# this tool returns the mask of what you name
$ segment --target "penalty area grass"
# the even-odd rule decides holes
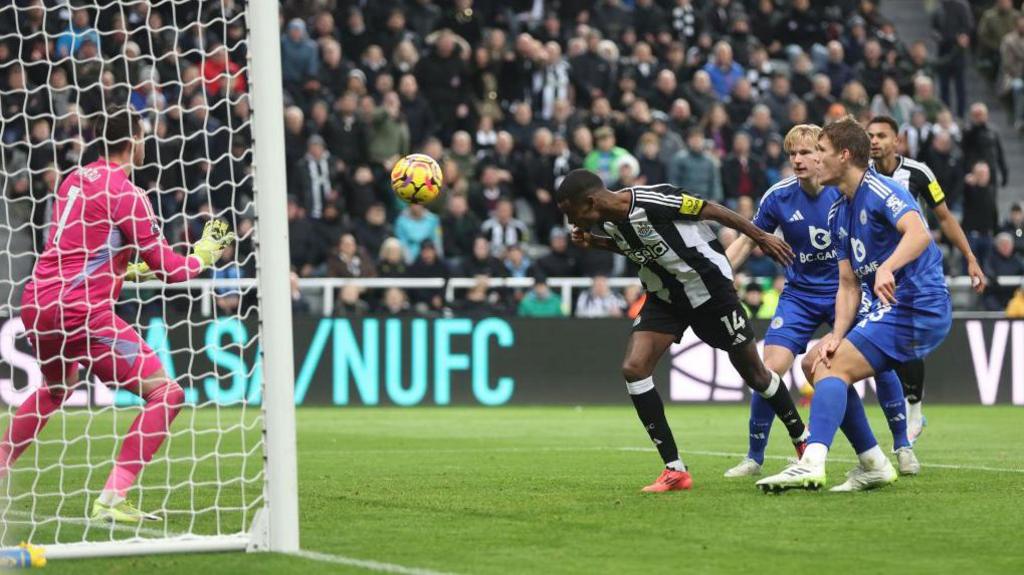
[[[638,490],[657,476],[662,466],[630,407],[398,408],[301,408],[297,410],[302,548],[310,551],[388,564],[394,567],[452,573],[760,573],[1024,572],[1024,512],[1024,411],[1010,407],[925,406],[929,424],[916,449],[923,466],[922,474],[873,492],[851,494],[796,492],[768,496],[755,489],[753,479],[723,479],[722,472],[740,460],[746,448],[747,410],[744,406],[672,406],[666,411],[694,480],[693,491],[643,496]],[[50,572],[105,575],[151,573],[368,573],[366,569],[287,556],[238,553],[53,561]],[[781,424],[774,426],[765,473],[781,470],[792,450]],[[829,469],[829,485],[839,484],[855,457],[841,435],[836,438]],[[869,401],[866,408],[885,451],[892,445],[879,409]]]

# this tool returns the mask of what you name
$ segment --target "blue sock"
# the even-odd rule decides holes
[[[765,451],[775,414],[769,402],[758,393],[753,393],[751,400],[749,426],[749,445],[747,457],[754,460],[759,464],[763,464]]]
[[[875,375],[876,393],[892,434],[894,450],[911,445],[907,436],[907,424],[906,405],[902,383],[894,369]]]
[[[809,423],[810,435],[808,443],[819,443],[830,447],[835,434],[844,418],[847,400],[847,384],[838,377],[829,377],[819,381],[815,386],[815,392],[812,400]]]
[[[851,384],[848,388],[845,414],[842,422],[841,428],[857,454],[863,453],[876,446],[878,442],[874,436],[864,410],[863,404],[855,388]]]

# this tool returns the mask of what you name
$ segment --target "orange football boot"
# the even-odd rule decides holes
[[[643,488],[641,492],[648,493],[660,493],[665,492],[691,489],[693,481],[689,471],[678,471],[666,468],[657,479],[654,483]]]

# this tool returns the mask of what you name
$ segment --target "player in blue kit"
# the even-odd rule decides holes
[[[835,241],[839,270],[839,288],[836,294],[833,330],[820,345],[820,352],[811,370],[816,388],[811,407],[809,443],[801,459],[777,474],[756,482],[765,492],[777,492],[793,488],[818,489],[826,483],[826,459],[834,436],[840,425],[858,453],[859,465],[847,474],[847,480],[832,491],[856,491],[887,485],[897,480],[897,472],[876,443],[853,383],[924,356],[939,346],[950,330],[952,314],[951,301],[941,264],[941,255],[913,198],[904,186],[869,167],[870,140],[865,130],[850,117],[824,127],[818,141],[820,183],[837,186],[843,195],[830,210],[830,232]],[[876,297],[868,313],[857,319],[863,281]]]
[[[754,221],[756,226],[770,233],[778,230],[793,249],[796,257],[786,269],[786,286],[781,295],[776,313],[765,336],[764,361],[768,368],[781,376],[789,371],[797,355],[803,353],[820,324],[832,324],[839,279],[836,252],[829,229],[828,215],[831,207],[842,195],[836,187],[823,188],[817,181],[818,164],[817,141],[822,128],[806,124],[793,127],[784,139],[784,147],[795,175],[781,181],[766,191]],[[900,380],[891,370],[877,376],[876,390],[894,436],[894,447],[902,473],[915,474],[921,469],[907,439],[905,406]],[[727,478],[760,475],[774,413],[756,393],[752,398],[749,425],[749,444],[747,456],[738,464],[724,473]],[[734,269],[742,265],[753,247],[752,239],[741,236],[727,248],[726,254]]]

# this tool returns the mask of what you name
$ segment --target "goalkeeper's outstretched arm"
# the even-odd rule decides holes
[[[200,240],[196,242],[190,255],[183,256],[174,251],[160,233],[160,227],[147,199],[139,189],[132,192],[119,202],[117,217],[118,226],[129,242],[138,246],[139,254],[144,263],[130,265],[125,278],[130,281],[142,281],[156,276],[153,272],[157,272],[169,283],[182,282],[196,277],[219,259],[225,247],[231,244],[235,238],[234,234],[228,231],[227,223],[221,220],[210,220],[205,226]]]

